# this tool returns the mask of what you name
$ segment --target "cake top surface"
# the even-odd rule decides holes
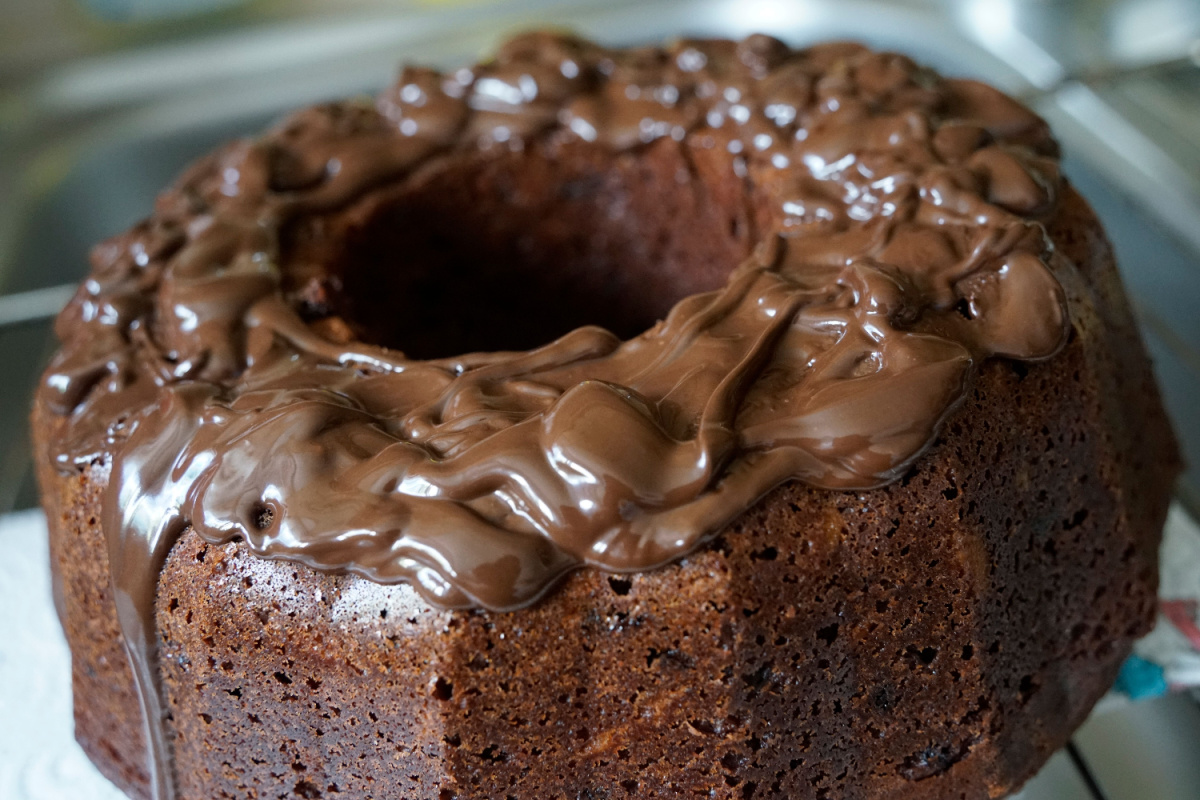
[[[258,139],[233,144],[196,166],[162,197],[149,220],[95,249],[92,273],[57,323],[62,345],[39,392],[61,421],[53,445],[63,470],[112,456],[108,529],[115,582],[133,606],[145,606],[157,565],[184,526],[215,542],[241,537],[256,554],[413,586],[436,606],[511,609],[534,601],[566,571],[585,565],[616,571],[645,570],[681,557],[724,527],[773,487],[792,479],[831,489],[870,488],[898,478],[931,442],[985,358],[1044,359],[1060,349],[1070,325],[1059,275],[1072,267],[1053,253],[1040,222],[1054,212],[1059,181],[1057,147],[1041,119],[992,88],[942,78],[905,58],[846,43],[795,50],[762,35],[741,42],[681,41],[665,48],[614,50],[555,33],[512,39],[490,62],[446,74],[411,68],[373,102],[347,101],[301,111]],[[484,170],[496,159],[645,158],[655,147],[719,169],[750,198],[751,248],[707,290],[685,295],[648,329],[626,338],[597,326],[580,326],[536,348],[423,359],[406,357],[404,342],[369,343],[355,319],[304,305],[302,288],[315,272],[329,286],[347,276],[297,259],[296,230],[319,230],[343,252],[344,239],[404,221],[381,196],[458,163]],[[637,227],[615,211],[604,225]],[[399,251],[391,269],[407,269]]]

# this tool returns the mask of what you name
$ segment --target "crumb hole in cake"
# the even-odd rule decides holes
[[[758,670],[748,673],[742,675],[742,679],[746,686],[754,690],[762,689],[772,678],[772,672],[771,663],[767,662],[760,666]]]
[[[275,672],[274,675],[275,680],[284,685],[291,685],[292,681],[289,676],[282,672]]]
[[[639,161],[621,160],[599,146],[579,144],[551,156],[537,149],[454,160],[416,180],[381,190],[331,222],[300,220],[284,234],[283,249],[302,314],[314,322],[332,313],[346,320],[362,340],[398,349],[415,358],[443,357],[473,351],[523,350],[537,347],[583,325],[599,325],[626,339],[654,326],[679,299],[719,288],[753,246],[742,181],[730,170],[691,169],[676,142],[650,145]],[[690,176],[683,190],[674,177],[681,168]],[[321,296],[321,304],[304,303],[308,296]]]
[[[505,752],[501,750],[495,745],[490,745],[478,754],[480,758],[493,764],[507,761],[508,756]]]
[[[632,586],[632,579],[610,576],[608,582],[613,593],[619,596],[624,596],[628,594]]]
[[[1021,680],[1018,688],[1021,702],[1023,704],[1029,701],[1039,688],[1039,684],[1032,675],[1026,675]]]
[[[1081,525],[1088,517],[1089,513],[1087,509],[1079,509],[1073,514],[1069,520],[1064,521],[1063,525],[1063,529],[1069,531]]]
[[[832,645],[837,638],[839,629],[839,625],[835,623],[817,630],[817,638],[823,641],[828,645]]]
[[[294,796],[311,800],[322,797],[323,793],[316,785],[306,780],[301,780],[295,786],[293,790]]]
[[[778,549],[772,546],[767,547],[751,553],[751,559],[758,561],[775,561],[778,555]]]
[[[432,694],[437,700],[447,701],[453,698],[453,686],[451,682],[447,681],[441,677],[437,677],[433,684]]]

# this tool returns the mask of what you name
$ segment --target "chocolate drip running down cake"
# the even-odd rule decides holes
[[[1090,209],[1059,173],[1058,148],[1042,119],[987,85],[941,77],[904,57],[841,43],[794,50],[766,36],[614,51],[564,35],[531,34],[509,41],[491,61],[449,73],[409,67],[379,98],[318,105],[199,161],[160,197],[150,218],[94,249],[91,273],[56,325],[62,343],[36,398],[34,427],[62,619],[72,649],[77,738],[102,771],[133,798],[770,798],[977,798],[1002,796],[1026,781],[1084,718],[1154,614],[1157,542],[1179,458],[1104,235]]]

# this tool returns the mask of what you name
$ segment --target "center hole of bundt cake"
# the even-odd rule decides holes
[[[471,157],[449,162],[367,201],[346,231],[340,270],[344,291],[342,312],[368,341],[402,350],[412,358],[433,358],[468,352],[534,348],[582,325],[600,325],[627,339],[654,325],[683,297],[719,287],[752,246],[743,181],[716,158],[707,168],[686,155],[673,140],[620,156],[593,146],[566,147],[552,154],[539,150]]]

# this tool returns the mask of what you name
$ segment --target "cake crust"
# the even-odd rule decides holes
[[[900,483],[864,492],[831,493],[794,484],[776,490],[706,548],[674,566],[640,576],[578,571],[549,600],[515,615],[439,611],[409,590],[255,558],[241,545],[212,546],[187,533],[171,553],[160,582],[156,609],[181,797],[402,797],[407,798],[678,797],[698,789],[731,798],[995,798],[1019,787],[1068,737],[1111,683],[1132,642],[1150,627],[1155,605],[1157,542],[1176,466],[1173,444],[1099,225],[1083,200],[1071,191],[1049,229],[1059,249],[1089,275],[1092,306],[1071,306],[1077,333],[1056,360],[1024,367],[993,361],[933,448]],[[132,797],[146,797],[141,721],[107,588],[104,537],[94,519],[107,472],[100,463],[71,478],[42,473],[61,513],[51,520],[52,543],[74,658],[78,736],[92,759]]]
[[[244,539],[217,544],[186,528],[168,553],[157,582],[152,618],[178,798],[317,797],[441,800],[711,796],[732,798],[916,799],[1000,797],[1022,785],[1068,737],[1111,683],[1132,642],[1152,623],[1157,581],[1156,551],[1179,458],[1102,229],[1083,199],[1066,183],[1044,227],[1057,255],[1076,269],[1059,273],[1072,328],[1056,356],[1033,364],[994,358],[982,364],[935,440],[895,483],[866,490],[829,490],[792,482],[777,488],[679,562],[643,574],[571,571],[549,597],[514,613],[440,609],[407,584],[388,585],[258,557]],[[57,469],[53,452],[69,421],[43,403],[34,409],[34,432],[62,621],[72,648],[77,737],[92,760],[132,798],[152,797],[143,720],[113,600],[105,510],[112,455]],[[734,234],[701,249],[729,248],[711,267],[742,257],[772,213],[723,167],[700,158],[690,166],[704,192],[690,210],[736,207]],[[321,261],[323,243],[376,218],[374,213],[323,218],[318,226],[348,226],[336,235],[302,226],[290,232],[292,259]],[[658,144],[620,169],[674,174],[679,148]],[[312,307],[335,303],[325,285],[297,279],[294,289]],[[695,260],[685,241],[666,266]],[[336,340],[337,315],[324,316],[325,335]]]

